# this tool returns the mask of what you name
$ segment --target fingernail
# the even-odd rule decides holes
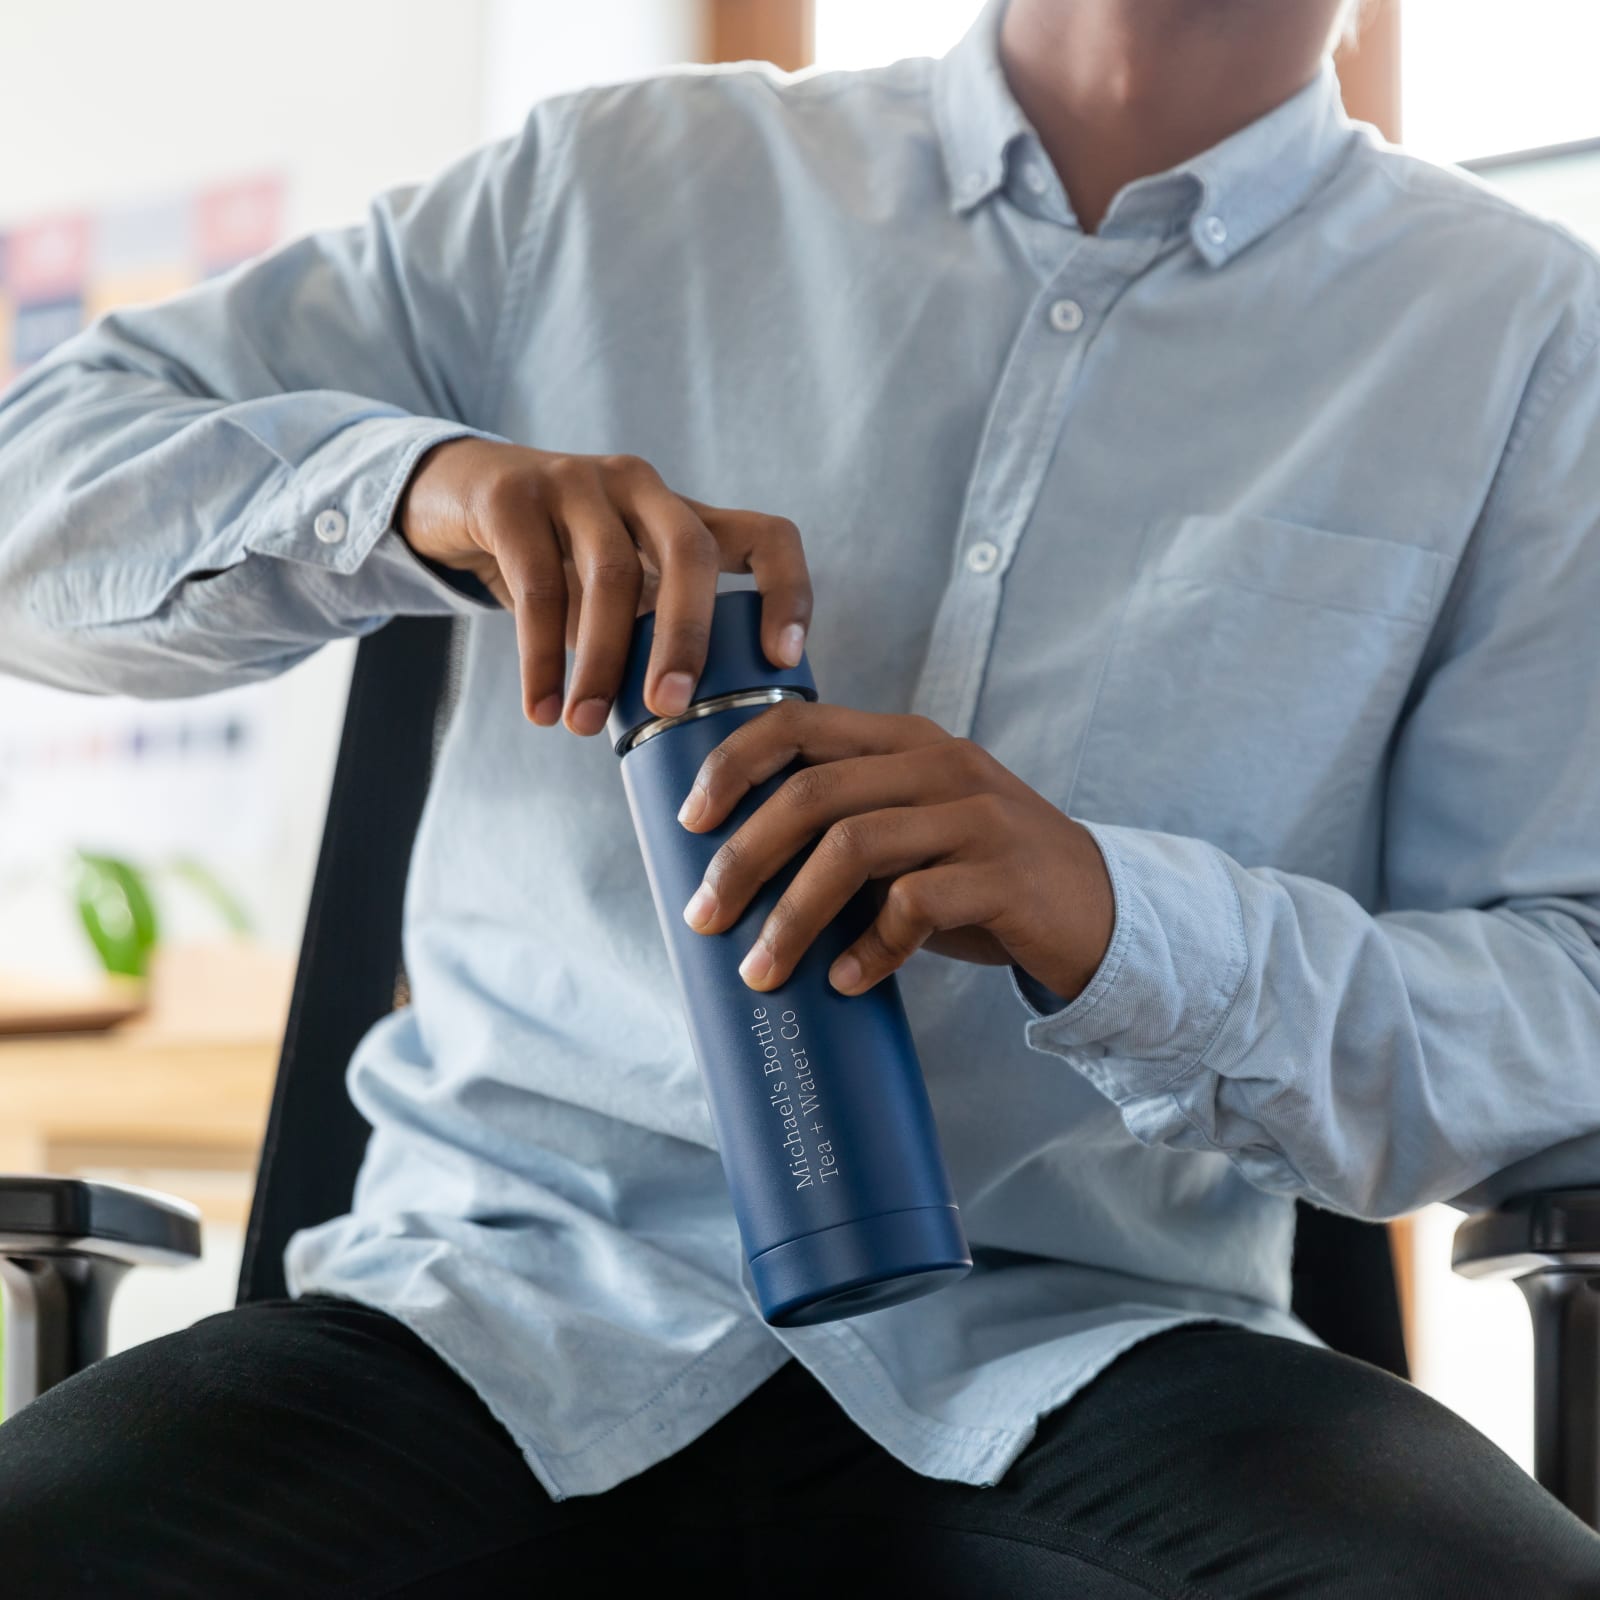
[[[783,627],[778,640],[778,654],[782,664],[792,667],[797,666],[801,659],[804,647],[805,631],[802,625],[795,623]]]
[[[829,973],[829,981],[838,990],[847,991],[855,987],[862,975],[860,962],[853,956],[847,954],[840,957],[833,965]]]
[[[684,908],[683,913],[684,920],[692,927],[699,929],[707,925],[714,917],[717,905],[717,897],[714,891],[709,885],[702,883],[696,890]]]
[[[770,951],[759,941],[753,945],[740,964],[738,971],[743,980],[751,987],[756,987],[766,980],[773,967],[773,961]]]
[[[679,810],[677,818],[683,826],[693,826],[704,812],[706,804],[706,793],[702,785],[697,782],[691,790]]]
[[[533,720],[540,726],[551,726],[559,720],[562,706],[562,699],[559,694],[551,693],[542,698],[536,705],[533,712]]]
[[[669,672],[663,676],[658,685],[654,699],[660,715],[678,715],[688,707],[695,683],[694,677],[685,672]]]
[[[604,726],[610,705],[609,698],[591,697],[579,702],[571,713],[570,726],[577,734],[590,735],[596,733]]]

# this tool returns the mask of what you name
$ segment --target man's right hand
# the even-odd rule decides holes
[[[475,576],[515,615],[525,715],[543,727],[561,720],[575,733],[591,735],[601,730],[618,689],[636,615],[655,608],[657,621],[645,689],[646,705],[659,716],[677,715],[687,707],[704,663],[719,572],[750,572],[763,596],[762,643],[773,664],[790,667],[799,661],[813,600],[798,529],[784,518],[705,505],[673,493],[647,463],[634,457],[567,455],[472,438],[439,444],[422,458],[399,505],[399,531],[414,551],[431,562]],[[568,646],[576,652],[569,681],[564,682]]]

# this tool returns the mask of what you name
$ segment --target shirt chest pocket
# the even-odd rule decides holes
[[[1153,524],[1147,531],[1141,568],[1112,641],[1081,751],[1070,807],[1080,817],[1208,838],[1247,865],[1275,865],[1357,887],[1371,863],[1388,746],[1445,584],[1449,562],[1429,550],[1258,516],[1191,516]]]

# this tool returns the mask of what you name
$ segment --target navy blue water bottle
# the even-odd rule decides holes
[[[753,590],[719,595],[706,664],[692,704],[679,716],[657,718],[643,703],[643,683],[655,626],[652,613],[637,622],[626,673],[608,724],[698,1062],[756,1294],[766,1321],[779,1327],[813,1324],[891,1306],[936,1290],[964,1276],[972,1265],[897,985],[889,978],[858,997],[840,995],[827,981],[828,968],[871,922],[876,907],[864,890],[819,937],[785,983],[763,993],[746,987],[736,967],[804,859],[804,853],[765,885],[730,930],[698,934],[681,917],[717,849],[782,782],[787,770],[754,789],[718,828],[693,834],[675,820],[704,757],[741,724],[786,698],[817,699],[809,665],[776,669],[765,658],[759,635],[760,598]]]

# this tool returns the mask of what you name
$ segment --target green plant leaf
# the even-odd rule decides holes
[[[149,892],[141,874],[130,863],[114,857],[80,851],[74,894],[78,915],[107,973],[137,977],[146,976],[149,956],[159,940],[159,927]]]
[[[222,918],[229,931],[236,936],[248,935],[252,930],[251,920],[243,905],[209,868],[194,858],[182,857],[171,862],[170,869],[173,875],[188,883],[206,899]]]

